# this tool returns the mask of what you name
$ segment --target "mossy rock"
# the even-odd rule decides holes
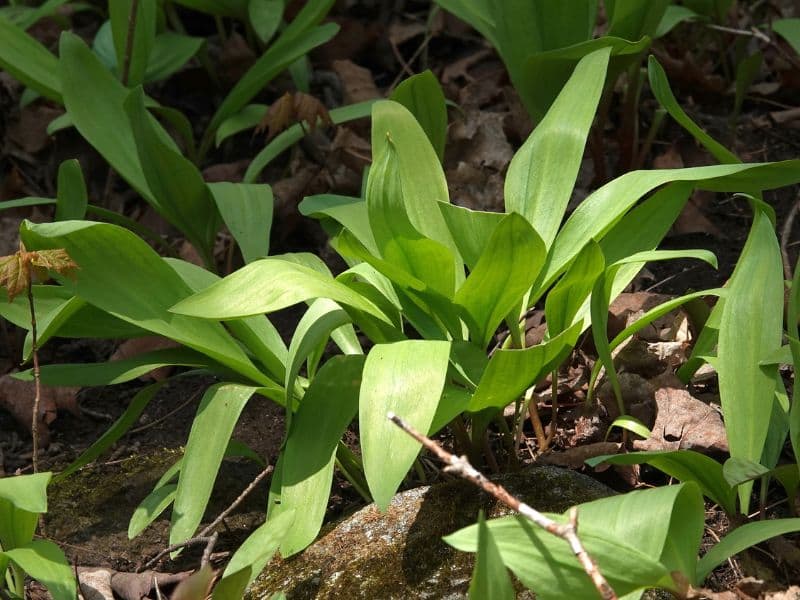
[[[474,562],[472,554],[458,552],[443,542],[442,537],[475,522],[480,508],[493,517],[509,513],[507,509],[469,483],[454,481],[444,484],[414,489],[397,495],[384,514],[372,504],[344,520],[302,553],[286,560],[275,559],[254,582],[246,598],[250,600],[266,600],[279,591],[284,591],[289,600],[348,598],[387,599],[454,599],[466,597]],[[525,502],[544,512],[562,512],[576,504],[609,496],[614,491],[595,480],[576,472],[549,466],[538,466],[495,479]],[[533,598],[532,593],[523,591],[517,598]]]

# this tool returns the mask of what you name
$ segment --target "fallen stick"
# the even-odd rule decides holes
[[[469,481],[482,489],[513,510],[524,516],[550,533],[567,541],[585,571],[604,600],[617,600],[617,595],[600,571],[597,564],[585,549],[577,534],[578,524],[578,513],[576,507],[571,508],[568,523],[561,524],[551,519],[512,495],[503,487],[489,480],[471,465],[465,456],[459,457],[446,451],[437,443],[417,431],[400,417],[391,412],[386,417],[433,453],[447,465],[443,471],[455,474]]]

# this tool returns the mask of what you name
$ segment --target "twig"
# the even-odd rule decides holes
[[[790,259],[788,252],[788,248],[794,222],[800,207],[800,195],[799,193],[785,220],[782,228],[780,242],[780,247],[782,258],[785,278],[790,281],[793,279],[793,270],[791,266]]]
[[[205,390],[205,386],[202,386],[194,392],[183,402],[178,406],[161,417],[151,422],[130,430],[128,434],[136,434],[153,427],[163,422],[187,406],[187,405],[196,400],[200,393]]]
[[[28,280],[27,285],[27,294],[29,305],[31,325],[33,368],[33,372],[35,392],[31,428],[33,446],[32,447],[32,465],[34,474],[38,472],[39,436],[39,413],[41,398],[40,367],[39,368],[38,349],[37,326],[32,284],[32,270],[30,267],[27,271]]]
[[[391,412],[386,415],[391,421],[433,453],[447,465],[444,470],[458,475],[479,487],[513,510],[519,513],[550,533],[567,541],[585,571],[604,600],[616,600],[618,596],[603,576],[594,560],[586,551],[577,535],[578,521],[577,507],[570,509],[569,522],[565,524],[560,524],[536,510],[509,493],[505,488],[489,480],[472,466],[465,457],[458,457],[448,452],[435,442],[417,431],[398,416]]]
[[[133,48],[138,12],[138,0],[131,1],[128,23],[125,52],[121,75],[121,83],[127,88],[130,74],[130,68],[132,60]]]
[[[216,531],[210,535],[208,534],[227,517],[232,511],[236,509],[246,497],[258,484],[263,478],[273,471],[273,466],[270,465],[260,472],[255,478],[226,509],[221,512],[215,519],[196,536],[182,542],[171,545],[161,550],[150,560],[141,567],[139,571],[145,570],[153,566],[165,555],[187,546],[205,544],[205,548],[202,559],[201,566],[205,564],[209,561],[218,537]]]

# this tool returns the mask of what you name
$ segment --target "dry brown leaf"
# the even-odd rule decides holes
[[[9,126],[7,134],[9,140],[21,149],[24,153],[35,154],[42,150],[50,144],[52,138],[46,131],[47,127],[52,120],[61,115],[64,111],[45,104],[36,103],[20,111],[19,118]]]
[[[256,59],[256,55],[241,35],[235,32],[228,37],[223,46],[219,58],[217,73],[224,84],[231,87],[242,78],[245,73],[254,63]]]
[[[683,209],[674,223],[671,232],[672,235],[680,234],[701,233],[713,236],[724,240],[727,236],[709,219],[705,215],[702,207],[709,202],[713,201],[713,193],[704,191],[699,191],[694,193]]]
[[[655,390],[655,398],[657,413],[651,437],[646,440],[634,440],[634,449],[647,451],[664,450],[691,449],[703,453],[722,454],[728,452],[728,444],[725,430],[720,413],[710,406],[693,397],[686,389],[664,386]]]
[[[332,126],[333,123],[325,106],[317,98],[301,92],[292,93],[288,92],[270,106],[266,114],[256,127],[256,133],[261,133],[268,128],[268,141],[295,123],[301,123],[307,131],[314,131],[320,122]]]
[[[346,104],[356,103],[380,97],[381,95],[376,86],[371,72],[367,69],[357,65],[349,60],[336,60],[332,62],[332,68],[341,81],[343,94],[343,102]]]
[[[111,583],[114,593],[124,600],[141,600],[150,594],[156,581],[159,589],[179,583],[190,576],[191,572],[181,572],[173,574],[167,573],[161,573],[148,570],[140,573],[131,573],[117,572],[113,574]]]
[[[31,381],[21,381],[12,377],[10,373],[0,377],[0,407],[10,413],[23,429],[30,431],[33,406],[35,394],[35,384]],[[48,425],[56,419],[58,410],[66,410],[74,414],[78,414],[77,395],[79,388],[71,387],[56,387],[42,386],[39,413],[40,417],[39,428],[39,436],[42,447],[49,445],[49,432]]]
[[[652,164],[653,169],[676,169],[684,167],[684,161],[679,151],[675,145],[671,144],[664,152],[654,157]]]

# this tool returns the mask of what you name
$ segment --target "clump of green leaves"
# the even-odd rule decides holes
[[[0,478],[0,578],[0,594],[21,600],[25,597],[25,578],[26,574],[41,583],[47,588],[54,600],[74,600],[77,593],[76,584],[71,567],[59,547],[49,540],[33,539],[39,515],[47,512],[47,498],[46,489],[52,473],[40,473]]]

